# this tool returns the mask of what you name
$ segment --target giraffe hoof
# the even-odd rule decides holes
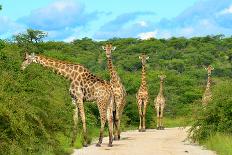
[[[118,136],[114,136],[114,140],[116,141],[119,140]]]
[[[164,130],[164,128],[165,127],[161,126],[161,130]]]
[[[145,132],[146,132],[146,129],[143,129],[140,131]]]
[[[155,128],[158,130],[160,130],[160,127]]]
[[[97,147],[101,147],[101,144],[97,143],[96,146]]]
[[[84,144],[83,147],[88,147],[88,145],[86,144]]]
[[[113,147],[113,145],[112,144],[108,144],[108,147]]]
[[[142,130],[140,129],[137,131],[142,132]]]

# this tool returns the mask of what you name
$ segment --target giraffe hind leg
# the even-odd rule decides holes
[[[98,107],[100,115],[101,123],[101,127],[99,136],[99,140],[97,144],[95,145],[98,147],[100,147],[102,143],[104,131],[104,129],[106,121],[107,113],[106,108],[107,108],[106,104],[104,108],[101,108],[100,105],[102,106],[101,102],[100,104],[99,102]]]
[[[118,116],[116,116],[118,111],[116,110],[114,110],[113,113],[113,121],[114,135],[114,140],[118,140],[118,127],[119,129],[118,125],[118,121],[119,121],[117,117]]]

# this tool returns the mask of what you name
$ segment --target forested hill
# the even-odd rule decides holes
[[[155,127],[155,112],[153,108],[153,101],[159,90],[159,74],[165,74],[167,77],[164,84],[164,92],[167,102],[167,107],[164,115],[172,119],[178,117],[187,117],[192,115],[192,105],[196,105],[201,98],[206,84],[207,77],[207,73],[203,66],[212,65],[215,69],[212,71],[213,87],[219,85],[225,81],[232,84],[232,37],[227,38],[220,35],[216,36],[196,37],[188,39],[184,38],[156,39],[143,40],[132,38],[124,38],[126,39],[115,38],[105,41],[94,41],[88,38],[84,38],[80,40],[75,40],[70,43],[49,41],[44,42],[20,44],[20,42],[11,42],[0,40],[0,134],[0,154],[9,154],[13,152],[17,154],[24,152],[32,152],[39,153],[50,152],[51,154],[66,151],[70,139],[72,126],[72,116],[73,108],[69,94],[69,82],[61,76],[57,75],[50,70],[36,64],[31,65],[23,72],[19,69],[23,59],[23,53],[26,51],[38,53],[50,57],[74,63],[82,64],[95,74],[104,79],[109,79],[105,51],[100,47],[107,43],[111,43],[118,48],[112,53],[113,59],[113,63],[120,76],[128,94],[127,99],[127,104],[124,113],[122,126],[125,129],[130,126],[137,127],[139,119],[135,95],[140,85],[141,79],[141,63],[139,56],[143,53],[150,57],[147,63],[146,67],[150,98],[146,120],[148,129]],[[93,134],[90,129],[100,127],[99,115],[96,105],[87,103],[85,107],[85,111],[87,116],[87,123],[89,134]],[[79,133],[82,131],[80,125]]]

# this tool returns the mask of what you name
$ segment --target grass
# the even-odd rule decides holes
[[[192,121],[192,119],[187,117],[179,117],[173,118],[167,117],[165,118],[164,119],[164,123],[165,127],[171,128],[174,127],[185,127],[191,125]]]
[[[232,135],[220,133],[216,133],[216,134],[210,136],[207,140],[203,142],[203,145],[209,149],[217,152],[217,154],[222,155],[232,155]]]
[[[164,127],[167,128],[178,127],[182,127],[191,126],[191,125],[193,121],[190,117],[174,117],[176,118],[168,117],[164,117],[163,119]],[[151,128],[156,128],[156,120],[157,122],[156,118],[157,119],[155,116],[153,119],[152,117],[152,121],[150,127]]]

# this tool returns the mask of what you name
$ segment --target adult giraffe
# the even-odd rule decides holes
[[[203,106],[205,106],[210,102],[212,97],[211,88],[211,80],[212,82],[211,77],[212,70],[214,70],[214,69],[210,64],[207,68],[205,67],[204,67],[208,74],[207,81],[207,83],[206,88],[202,97],[202,102]]]
[[[142,71],[141,84],[139,89],[136,95],[138,107],[140,120],[139,131],[140,132],[144,132],[146,131],[145,122],[146,109],[148,102],[149,97],[147,85],[146,78],[146,71],[145,69],[146,61],[150,58],[148,57],[144,54],[143,54],[138,58],[141,60],[142,64]]]
[[[114,140],[119,140],[120,138],[120,123],[123,110],[125,106],[126,102],[125,97],[126,99],[126,92],[124,87],[119,76],[118,76],[117,72],[114,67],[112,61],[112,55],[111,53],[117,48],[112,46],[111,44],[106,44],[106,46],[102,46],[103,50],[105,50],[106,55],[108,64],[108,69],[110,73],[110,82],[113,92],[114,99],[115,103],[114,114],[114,123],[115,127],[114,136]]]
[[[104,127],[107,119],[109,123],[109,145],[111,148],[113,139],[112,140],[113,128],[113,99],[111,87],[109,82],[102,80],[94,75],[83,66],[79,64],[74,64],[54,59],[39,55],[36,55],[33,53],[30,55],[26,53],[25,58],[21,66],[22,71],[23,70],[32,63],[36,63],[40,64],[45,67],[53,69],[56,73],[61,75],[65,77],[71,81],[70,89],[69,89],[72,100],[76,108],[75,108],[73,117],[74,121],[74,127],[72,141],[73,146],[76,139],[78,118],[78,113],[79,111],[82,120],[84,135],[84,146],[87,146],[87,136],[86,121],[84,109],[84,101],[96,101],[99,110],[101,121],[101,126],[99,140],[96,146],[101,146],[102,141],[103,137]]]
[[[163,86],[164,80],[166,77],[165,75],[161,75],[159,76],[160,80],[160,89],[158,94],[155,100],[154,101],[156,111],[157,115],[157,130],[162,130],[164,129],[163,122],[163,115],[165,104],[165,98],[163,94]]]

